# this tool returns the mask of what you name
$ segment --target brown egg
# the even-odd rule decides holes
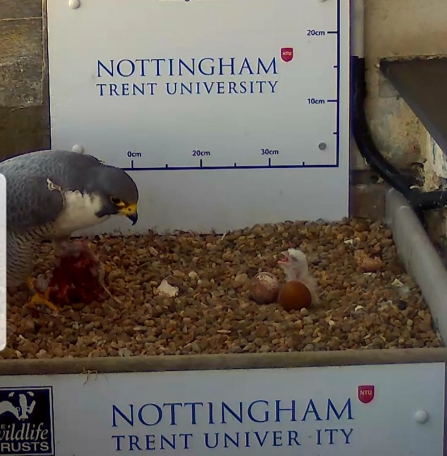
[[[275,302],[278,296],[279,288],[279,284],[277,278],[273,274],[266,272],[261,272],[255,275],[251,281],[250,288],[250,296],[256,303],[261,304],[269,304]]]
[[[311,306],[312,297],[310,292],[308,288],[302,283],[298,281],[287,281],[281,288],[279,294],[279,303],[284,309],[288,311],[293,310],[297,310]]]

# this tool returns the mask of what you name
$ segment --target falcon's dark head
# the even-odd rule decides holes
[[[99,217],[114,215],[123,215],[130,219],[133,225],[137,224],[138,218],[137,205],[139,196],[138,189],[134,181],[126,172],[119,168],[102,165],[99,169],[95,177],[95,181],[90,190],[101,195],[103,207],[95,214]]]

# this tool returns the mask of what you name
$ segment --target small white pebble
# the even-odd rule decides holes
[[[124,357],[131,357],[132,355],[132,351],[127,348],[121,348],[123,349],[119,349],[118,352],[119,356]]]
[[[164,278],[157,288],[157,293],[171,297],[173,297],[177,296],[179,289],[180,288],[170,285]]]

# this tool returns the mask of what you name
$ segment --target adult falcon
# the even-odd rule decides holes
[[[68,240],[74,231],[88,228],[103,222],[114,215],[125,215],[135,224],[138,219],[137,207],[138,197],[138,189],[131,177],[120,168],[109,166],[92,156],[64,150],[43,150],[16,156],[0,162],[0,173],[5,176],[7,184],[7,287],[15,287],[25,283],[34,293],[28,305],[43,304],[57,311],[56,306],[48,300],[48,294],[43,295],[36,292],[35,281],[31,276],[34,264],[31,259],[43,240],[52,240],[58,245]]]

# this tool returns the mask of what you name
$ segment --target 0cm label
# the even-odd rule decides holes
[[[131,158],[138,158],[142,157],[142,154],[140,152],[136,152],[128,151],[127,154],[128,157]]]

